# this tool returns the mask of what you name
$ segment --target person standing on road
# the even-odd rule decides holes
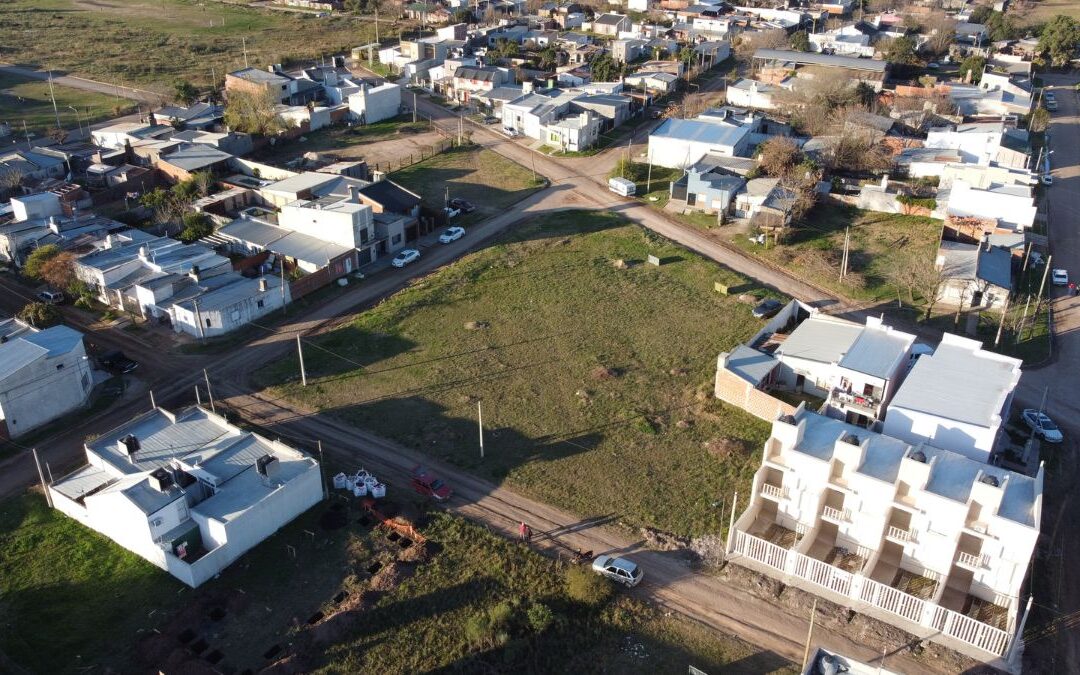
[[[528,530],[528,526],[524,522],[520,522],[519,527],[519,540],[526,541],[527,534]]]
[[[525,524],[525,540],[527,544],[531,543],[532,532],[531,527]]]

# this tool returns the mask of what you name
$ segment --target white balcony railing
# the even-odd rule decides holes
[[[989,568],[989,558],[985,555],[978,555],[965,552],[959,552],[957,561],[958,563],[967,567],[976,569]]]
[[[905,543],[913,543],[917,540],[913,531],[894,526],[889,526],[886,533],[888,538]]]
[[[840,509],[824,505],[822,515],[824,518],[839,522],[851,522],[851,516],[849,511],[845,509]]]
[[[785,496],[785,490],[781,487],[767,483],[763,483],[761,487],[761,494],[766,497],[776,500],[782,500]]]

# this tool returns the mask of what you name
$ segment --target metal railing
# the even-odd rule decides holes
[[[974,568],[989,568],[989,556],[973,554],[962,551],[958,553],[957,563]]]
[[[851,522],[851,516],[849,511],[845,509],[840,509],[824,505],[822,515],[823,517],[842,522]]]

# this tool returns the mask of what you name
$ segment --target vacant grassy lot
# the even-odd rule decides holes
[[[0,74],[0,122],[8,122],[13,129],[14,137],[24,140],[23,121],[31,134],[41,135],[49,129],[56,127],[56,116],[49,94],[48,82],[31,81]],[[62,128],[72,130],[131,110],[129,101],[93,92],[88,92],[53,84],[53,90]],[[78,112],[73,111],[72,107],[77,108]]]
[[[606,212],[567,212],[522,224],[504,241],[445,268],[357,317],[352,325],[314,340],[318,348],[305,350],[309,387],[300,387],[296,361],[287,360],[269,366],[257,376],[280,394],[445,459],[586,516],[612,514],[631,525],[649,525],[687,535],[721,530],[720,513],[711,503],[737,489],[745,493],[768,429],[765,423],[716,401],[711,394],[717,354],[748,338],[758,326],[747,307],[712,290],[716,280],[738,289],[747,280]],[[478,401],[483,401],[486,459],[478,458],[476,418]],[[643,264],[650,253],[665,262],[660,268]]]
[[[1036,0],[1031,6],[1020,9],[1010,7],[1009,13],[1019,25],[1029,27],[1040,26],[1059,14],[1069,16],[1080,19],[1080,4],[1073,0]]]
[[[620,596],[598,607],[586,606],[566,595],[562,565],[443,513],[423,517],[429,545],[404,551],[382,531],[360,523],[359,507],[334,500],[315,507],[198,590],[186,589],[172,577],[48,507],[39,495],[0,501],[0,609],[4,614],[0,651],[27,670],[43,673],[187,671],[191,660],[228,672],[255,670],[289,654],[303,663],[303,672],[428,672],[449,666],[472,670],[595,670],[596,664],[618,663],[618,671],[645,669],[679,673],[690,663],[710,671],[761,672],[762,656],[740,641],[687,624]],[[501,604],[511,611],[498,636],[468,630],[469,621]],[[551,611],[551,624],[539,632],[525,619],[529,608],[541,603]],[[327,618],[310,626],[308,620],[318,611]],[[377,562],[384,572],[371,576]]]
[[[297,58],[312,58],[346,52],[353,47],[373,41],[374,25],[370,20],[345,16],[324,18],[254,9],[222,2],[198,2],[194,0],[9,0],[0,5],[0,25],[4,26],[3,61],[65,70],[80,75],[126,84],[157,85],[156,89],[167,90],[176,78],[186,78],[198,83],[209,83],[213,67],[220,83],[226,71],[244,66],[244,47],[241,38],[246,38],[248,63],[260,67]]]
[[[756,255],[783,266],[799,276],[855,299],[884,301],[896,299],[897,291],[889,279],[890,270],[914,259],[933,261],[942,226],[941,221],[925,217],[878,213],[840,205],[827,204],[816,207],[780,246],[762,246],[749,241],[745,233],[731,238],[732,242]],[[851,237],[848,280],[840,284],[839,276],[845,230],[849,226]]]
[[[468,224],[499,213],[543,185],[542,179],[534,178],[532,171],[492,151],[474,146],[453,148],[391,174],[389,178],[422,196],[425,207],[439,211],[444,207],[447,187],[451,198],[465,198],[477,207],[472,214],[463,214],[454,220],[455,224]]]
[[[365,160],[370,168],[385,171],[433,155],[450,144],[448,140],[430,128],[427,122],[412,123],[411,116],[402,116],[364,126],[333,125],[304,135],[303,140],[295,139],[264,148],[255,155],[256,159],[282,165],[310,152],[323,153],[335,156],[342,160]]]

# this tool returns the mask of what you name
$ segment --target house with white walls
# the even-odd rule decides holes
[[[982,187],[976,187],[961,179],[953,178],[947,188],[941,188],[938,193],[936,207],[932,215],[943,219],[948,216],[971,217],[997,221],[998,227],[1020,232],[1031,227],[1034,223],[1038,209],[1032,184],[1028,183],[990,183]]]
[[[963,162],[1023,169],[1030,164],[1030,143],[1027,131],[1008,127],[1003,121],[970,123],[931,128],[928,132],[924,146],[928,148],[957,150]]]
[[[653,164],[669,168],[687,168],[697,163],[707,154],[725,157],[745,156],[749,153],[754,140],[753,135],[761,129],[761,118],[753,113],[725,108],[709,111],[693,119],[667,119],[649,135],[648,155]]]
[[[771,110],[778,107],[776,95],[782,88],[767,83],[745,78],[739,78],[727,86],[726,93],[727,104],[734,106],[755,109]]]
[[[85,350],[82,333],[62,325],[39,330],[16,319],[0,320],[0,437],[17,438],[85,405],[89,398],[93,384],[92,369]]]
[[[984,350],[980,341],[946,333],[932,354],[920,357],[892,398],[884,424],[883,433],[910,443],[928,442],[979,462],[987,462],[1000,433],[1003,422],[1009,418],[1015,388],[1021,376],[1021,360]]]
[[[53,507],[173,575],[187,585],[194,588],[212,578],[245,553],[324,498],[319,462],[300,450],[244,430],[205,408],[193,407],[173,413],[158,407],[86,443],[86,465],[48,485],[47,495]]]
[[[1022,610],[1021,591],[1039,535],[1043,502],[1043,468],[1033,478],[993,466],[924,441],[913,443],[812,412],[801,406],[773,421],[747,507],[735,522],[729,541],[729,560],[859,612],[897,626],[921,638],[936,641],[982,661],[1003,663],[1011,655]]]
[[[386,82],[373,88],[365,83],[360,85],[359,90],[349,95],[347,99],[351,115],[365,124],[370,124],[395,117],[399,114],[401,107],[401,87],[395,83]]]

